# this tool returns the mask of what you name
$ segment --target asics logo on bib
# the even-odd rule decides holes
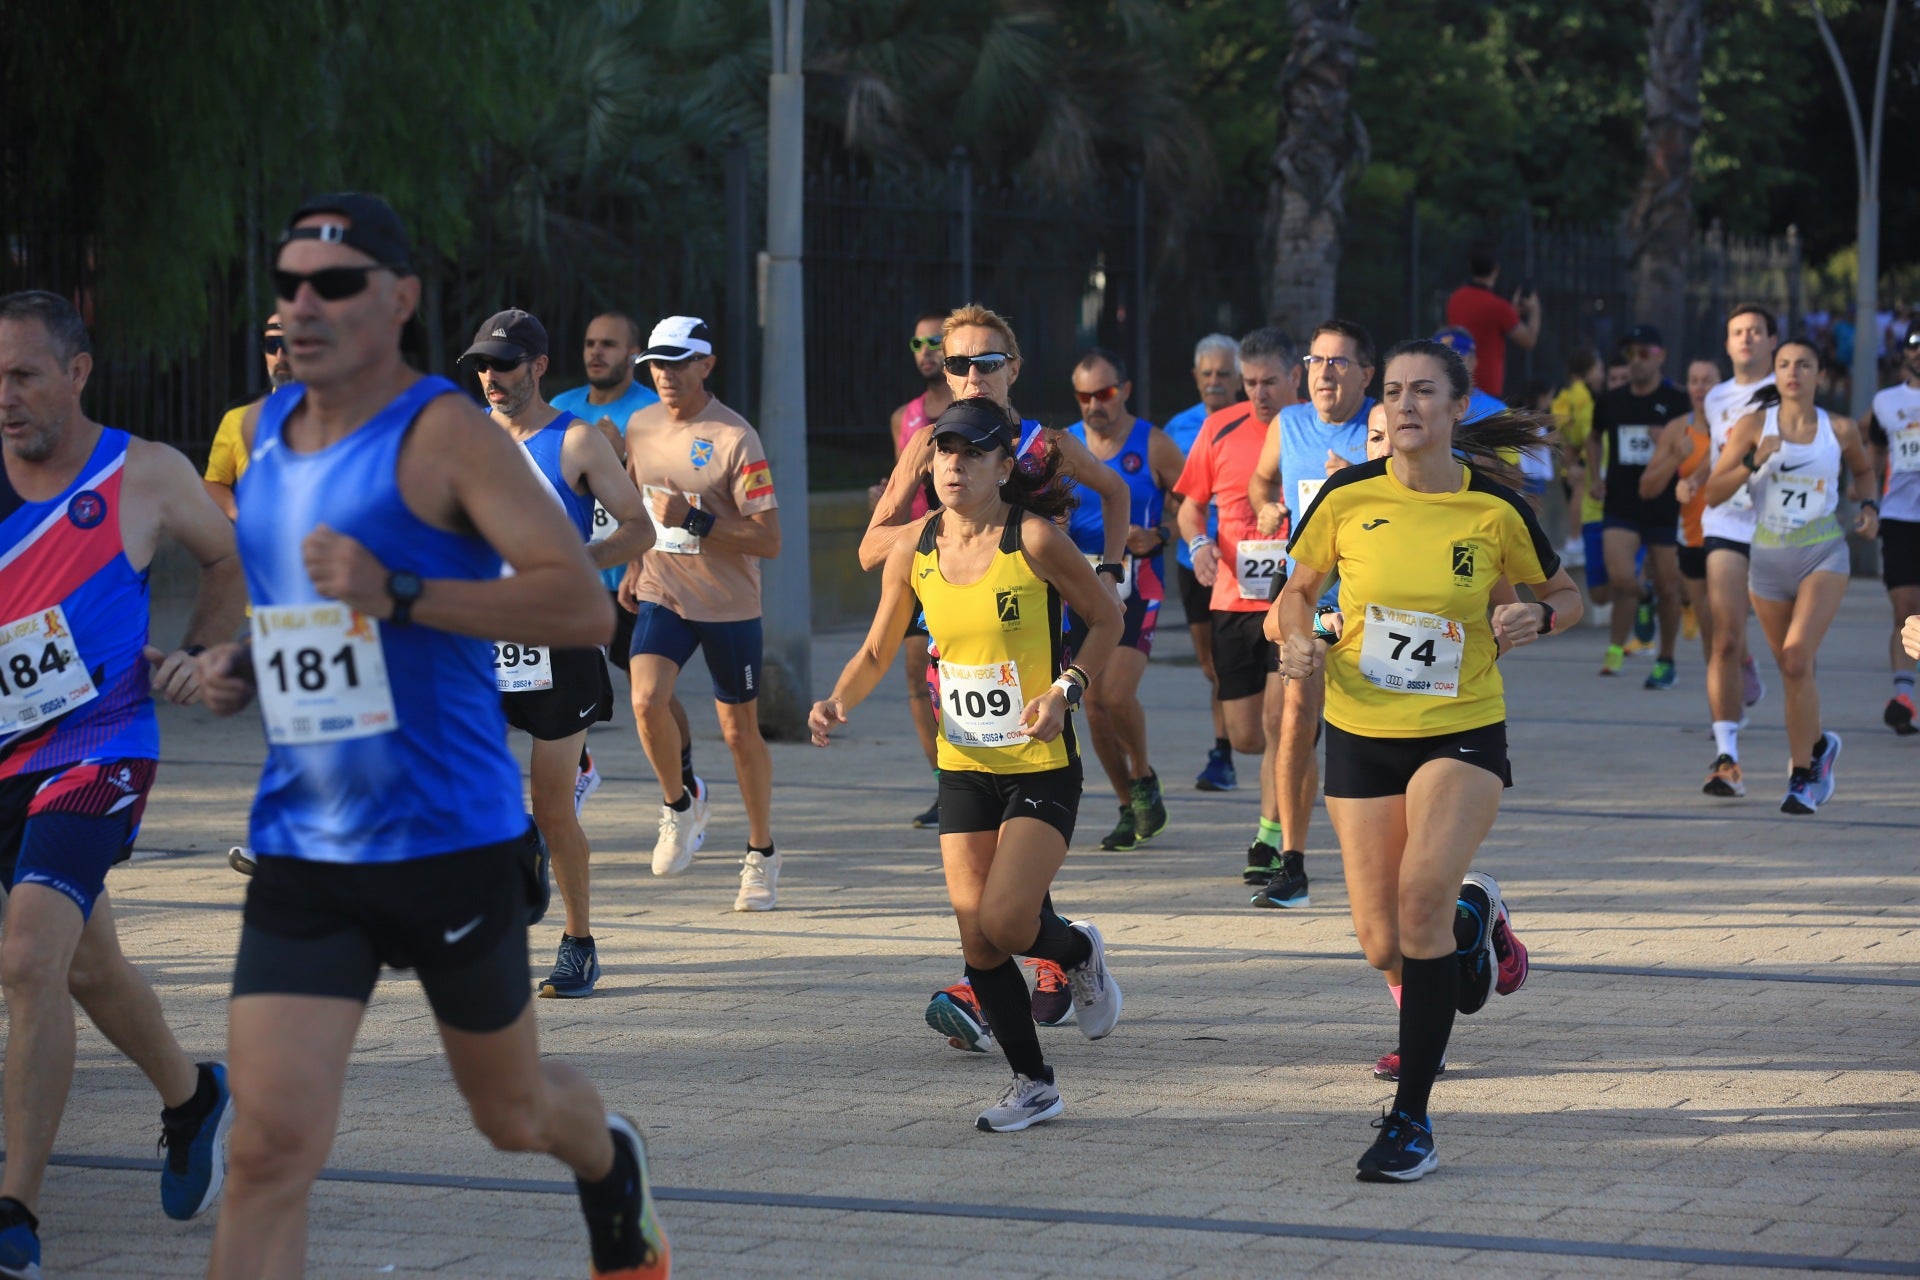
[[[1362,524],[1362,530],[1370,531],[1387,524],[1391,521],[1383,517]]]

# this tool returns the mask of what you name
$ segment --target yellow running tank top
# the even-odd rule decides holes
[[[1078,757],[1071,715],[1060,737],[1046,744],[1019,733],[1018,724],[1026,703],[1048,688],[1057,677],[1062,657],[1061,601],[1056,591],[1032,570],[1021,550],[1022,508],[1012,506],[996,553],[980,580],[964,586],[948,582],[940,571],[937,540],[945,513],[937,513],[925,524],[912,564],[912,581],[938,660],[940,723],[937,759],[939,769],[1004,774],[1033,773],[1065,767]]]

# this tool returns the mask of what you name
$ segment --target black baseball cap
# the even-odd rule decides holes
[[[981,447],[998,447],[1012,455],[1015,445],[1011,427],[1004,412],[990,402],[983,403],[978,397],[954,402],[935,419],[932,429],[935,440],[948,435],[958,435],[969,443]]]
[[[344,244],[363,252],[401,276],[412,275],[410,237],[400,217],[382,197],[366,193],[340,192],[310,196],[289,217],[278,242],[281,247],[293,240],[311,239]],[[302,219],[321,213],[337,214],[348,219],[348,226],[296,227]]]
[[[1664,349],[1664,340],[1658,328],[1650,324],[1638,323],[1629,328],[1621,340],[1621,346],[1640,345]]]
[[[461,362],[478,354],[506,360],[525,359],[548,354],[548,335],[541,322],[529,312],[515,308],[496,313],[480,326],[469,348],[460,357]]]

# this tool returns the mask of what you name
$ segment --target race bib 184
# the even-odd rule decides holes
[[[38,727],[96,698],[99,694],[79,657],[64,608],[57,605],[22,617],[0,627],[0,738]]]
[[[337,603],[255,608],[252,645],[258,694],[269,742],[278,745],[307,745],[390,733],[399,727],[381,645],[378,621]]]

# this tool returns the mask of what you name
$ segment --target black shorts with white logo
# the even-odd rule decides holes
[[[542,892],[538,837],[531,827],[525,835],[494,844],[403,862],[338,865],[256,853],[256,869],[248,884],[232,991],[235,997],[269,994],[306,995],[367,1002],[383,965],[415,970],[437,1020],[460,1031],[484,1033],[500,1030],[518,1019],[530,996],[531,977],[526,928]]]
[[[1508,755],[1504,721],[1448,734],[1411,738],[1371,737],[1350,733],[1330,723],[1326,726],[1326,759],[1324,795],[1337,798],[1376,798],[1404,795],[1414,774],[1429,761],[1444,758],[1456,759],[1483,768],[1500,778],[1506,788],[1513,785]]]
[[[982,771],[944,769],[939,772],[938,793],[941,835],[996,831],[1015,817],[1033,817],[1057,829],[1067,842],[1071,843],[1083,781],[1082,765],[1077,759],[1057,769],[1015,774],[999,774]]]
[[[553,681],[550,689],[502,694],[502,703],[508,724],[541,741],[562,740],[612,718],[613,693],[609,671],[598,648],[569,648],[550,651]]]

